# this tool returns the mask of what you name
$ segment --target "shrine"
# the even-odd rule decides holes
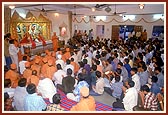
[[[41,14],[40,14],[38,18],[34,16],[31,12],[29,12],[26,14],[26,18],[23,18],[15,11],[12,16],[11,19],[11,24],[10,29],[11,33],[15,39],[17,39],[23,49],[28,48],[32,49],[31,50],[31,53],[35,54],[37,52],[42,51],[49,48],[52,48],[52,41],[50,40],[51,38],[51,21],[45,17]]]

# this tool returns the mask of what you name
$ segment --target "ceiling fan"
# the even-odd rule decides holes
[[[43,5],[40,5],[43,7],[41,9],[37,8],[35,8],[37,11],[45,13],[46,12],[58,11],[56,10],[48,10],[44,9]]]
[[[102,11],[102,9],[109,6],[108,4],[96,4],[94,7],[96,11]]]
[[[78,6],[74,5],[73,8],[74,6],[74,13],[71,14],[75,16],[80,15],[85,15],[83,14],[77,14],[76,11],[76,7]]]
[[[42,6],[44,5],[40,5],[43,7],[41,9],[34,7],[36,8],[33,8],[37,10],[31,10],[33,11],[42,12],[43,14],[43,15],[47,16],[48,11],[49,12],[58,11],[56,10],[47,10]]]
[[[115,8],[114,13],[113,11],[112,15],[109,16],[112,16],[121,15],[126,13],[128,12],[117,12],[116,7],[116,3],[114,6]]]

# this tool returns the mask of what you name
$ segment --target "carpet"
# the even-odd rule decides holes
[[[58,91],[59,95],[60,93],[61,99],[61,105],[60,103],[61,107],[62,107],[67,111],[69,111],[71,107],[77,104],[78,103],[72,100],[68,99],[64,93],[65,92],[63,92],[59,90]],[[96,102],[96,111],[112,111],[112,107],[99,102]],[[49,99],[45,98],[44,97],[44,102],[45,100],[46,104],[50,104]]]

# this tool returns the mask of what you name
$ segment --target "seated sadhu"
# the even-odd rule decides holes
[[[66,61],[66,60],[70,58],[71,56],[70,52],[70,48],[66,48],[66,52],[63,54],[62,58],[64,61],[65,63]]]
[[[94,97],[90,96],[89,93],[89,88],[85,86],[80,89],[81,96],[82,96],[80,101],[69,110],[72,111],[96,111],[95,107],[96,108],[95,100]]]
[[[18,83],[19,78],[20,80],[19,73],[17,71],[17,67],[15,63],[12,63],[10,66],[10,70],[7,71],[5,75],[5,79],[10,79],[12,83],[11,84],[12,89],[13,88],[17,87]]]

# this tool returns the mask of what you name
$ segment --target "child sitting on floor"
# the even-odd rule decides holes
[[[53,103],[48,105],[47,106],[46,112],[47,111],[65,111],[63,110],[65,109],[60,106],[61,100],[60,94],[55,94],[53,97]]]

